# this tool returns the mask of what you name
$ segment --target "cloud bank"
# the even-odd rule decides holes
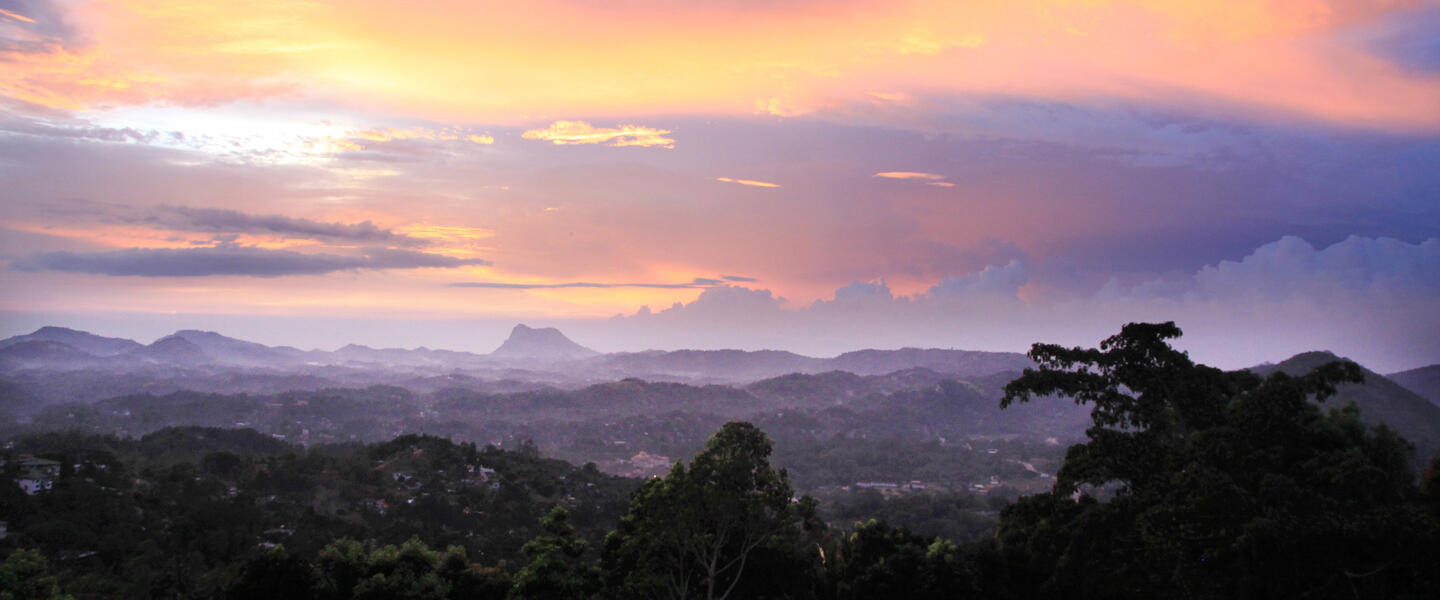
[[[1440,238],[1413,243],[1386,238],[1352,237],[1320,249],[1300,238],[1288,236],[1259,247],[1239,261],[1221,261],[1188,273],[1125,284],[1112,280],[1091,292],[1044,300],[1025,300],[1023,290],[1034,281],[1033,269],[1020,259],[989,266],[967,275],[943,279],[920,293],[895,295],[883,279],[851,283],[835,290],[832,296],[795,309],[768,290],[725,285],[708,288],[695,300],[653,312],[649,307],[609,320],[607,333],[643,346],[680,332],[697,347],[782,348],[823,355],[864,347],[926,346],[1022,351],[1035,341],[1091,346],[1127,322],[1175,320],[1188,333],[1182,342],[1200,361],[1232,368],[1279,360],[1302,351],[1325,349],[1361,360],[1376,370],[1398,369],[1440,362],[1440,270]]]
[[[431,244],[428,240],[397,233],[388,229],[383,229],[368,221],[350,224],[319,221],[273,214],[257,215],[231,210],[162,205],[155,215],[144,218],[145,221],[166,229],[223,233],[252,233],[276,235],[281,237],[345,243],[380,244],[409,247],[421,247]]]

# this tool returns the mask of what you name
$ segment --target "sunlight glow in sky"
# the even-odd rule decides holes
[[[928,346],[1020,350],[1039,339],[1089,345],[1127,320],[1176,319],[1201,358],[1236,366],[1324,347],[1386,369],[1440,362],[1440,203],[1440,5],[1433,1],[1268,0],[1240,2],[778,0],[774,1],[546,0],[524,2],[0,0],[0,334],[68,320],[162,335],[179,320],[202,330],[243,318],[311,318],[314,325],[260,340],[310,347],[337,343],[323,319],[563,323],[601,350],[692,346],[777,347],[826,354],[862,347]],[[457,335],[422,343],[485,351],[500,340]]]

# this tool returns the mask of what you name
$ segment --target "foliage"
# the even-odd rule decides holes
[[[67,590],[82,597],[220,596],[250,573],[281,573],[297,564],[313,562],[325,576],[315,578],[315,594],[324,598],[348,598],[362,571],[367,580],[377,573],[344,565],[371,559],[367,547],[402,544],[414,536],[429,547],[450,548],[487,564],[483,568],[442,553],[435,560],[451,566],[447,586],[502,598],[510,586],[503,566],[523,558],[521,547],[538,532],[537,523],[555,504],[566,503],[578,536],[596,543],[614,526],[635,483],[559,461],[425,436],[404,436],[383,444],[303,451],[252,431],[187,428],[161,431],[137,440],[57,433],[19,438],[14,452],[52,456],[66,465],[50,492],[28,497],[15,485],[0,486],[0,518],[8,522],[8,537],[0,542],[0,558],[19,548],[33,548],[52,561]],[[397,589],[395,575],[386,573],[368,589]],[[1,474],[11,481],[18,473],[13,453]],[[335,542],[344,538],[364,540],[347,544]],[[275,454],[257,453],[275,447]]]
[[[878,521],[906,528],[914,533],[931,538],[937,537],[960,543],[993,537],[997,526],[999,509],[1008,502],[998,494],[986,497],[968,493],[942,492],[919,493],[887,498],[874,488],[826,497],[820,513],[830,522],[843,523]]]
[[[281,600],[305,600],[312,596],[313,579],[309,565],[301,558],[289,555],[282,545],[267,550],[244,564],[237,579],[227,592],[229,597],[239,599],[262,598]]]
[[[833,588],[833,597],[842,600],[860,600],[872,598],[902,598],[918,600],[934,600],[977,597],[979,591],[970,563],[955,544],[937,537],[929,539],[912,533],[903,528],[893,528],[882,522],[872,520],[856,526],[853,532],[832,546],[826,561],[827,574]]]
[[[51,573],[48,562],[39,552],[32,550],[21,550],[10,555],[0,566],[0,600],[64,600],[70,597],[61,593],[56,576]]]
[[[582,600],[595,592],[599,582],[599,570],[589,566],[582,560],[586,547],[585,541],[574,538],[574,529],[568,522],[569,512],[557,505],[542,521],[543,533],[526,544],[522,550],[531,561],[516,574],[510,596],[511,600]]]
[[[648,597],[724,599],[731,596],[746,578],[749,561],[767,544],[784,545],[800,529],[804,516],[796,507],[813,507],[813,502],[791,505],[792,490],[785,472],[776,470],[768,463],[772,444],[765,434],[749,423],[731,422],[722,427],[688,466],[678,463],[666,478],[649,480],[635,495],[618,529],[606,540],[605,553],[611,593],[619,597]]]
[[[1310,399],[1324,400],[1341,383],[1358,381],[1361,370],[1351,362],[1329,363],[1300,378],[1279,373],[1263,378],[1248,372],[1226,372],[1196,364],[1166,342],[1181,335],[1175,324],[1129,324],[1095,350],[1036,344],[1029,355],[1040,365],[1007,385],[1004,404],[1055,394],[1095,406],[1087,443],[1071,447],[1052,492],[1021,499],[1002,513],[999,551],[1011,558],[1012,584],[1025,595],[1077,597],[1317,597],[1342,596],[1397,597],[1436,587],[1436,520],[1420,509],[1409,463],[1410,447],[1386,427],[1367,429],[1352,407],[1322,413]],[[1090,495],[1098,489],[1114,489],[1114,498],[1102,503]]]
[[[420,397],[398,388],[290,392],[269,396],[126,396],[89,407],[48,408],[39,418],[52,425],[107,428],[111,418],[147,431],[174,415],[218,425],[249,419],[268,429],[162,428],[138,439],[69,431],[15,438],[1,475],[14,480],[20,453],[51,458],[63,464],[49,493],[28,497],[15,486],[0,486],[0,514],[9,522],[9,536],[0,542],[0,596],[345,598],[810,598],[1440,597],[1440,456],[1431,461],[1419,485],[1410,471],[1410,446],[1386,427],[1368,428],[1352,406],[1323,411],[1317,405],[1363,373],[1351,363],[1327,364],[1307,374],[1227,373],[1195,363],[1168,344],[1181,333],[1173,324],[1131,324],[1096,349],[1036,345],[1030,355],[1038,366],[1006,385],[998,416],[1000,376],[962,383],[922,369],[875,379],[833,374],[789,376],[745,389],[652,384],[633,379],[571,391],[544,389],[519,394],[438,394]],[[668,455],[699,453],[643,484],[540,456],[605,453],[605,462],[631,457],[643,443]],[[305,447],[276,439],[303,439],[312,424],[323,436],[375,440],[421,426],[504,442],[506,449],[431,436],[395,435],[386,441]],[[1079,414],[1092,423],[1060,465],[1052,428],[1064,428]],[[841,491],[857,480],[925,482],[927,487]],[[1049,483],[1041,473],[1056,472],[1053,490],[1004,505],[1020,489]],[[828,500],[823,510],[812,496],[800,497],[782,464]],[[947,490],[989,481],[993,475],[1016,487],[991,487],[988,495]],[[563,412],[552,421],[507,422],[503,418]],[[747,413],[758,423],[716,422],[734,413]],[[860,521],[849,531],[829,528],[822,516],[842,523]],[[1041,434],[1012,439],[1006,432],[1041,427]],[[1030,401],[1060,395],[1076,404]]]

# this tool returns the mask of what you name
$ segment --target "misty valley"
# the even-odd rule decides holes
[[[1435,457],[1440,455],[1440,415],[1433,367],[1383,376],[1319,351],[1229,374],[1194,364],[1164,343],[1179,332],[1132,324],[1100,351],[1038,346],[1029,354],[930,349],[866,350],[823,359],[776,351],[683,351],[601,354],[576,344],[557,330],[521,326],[492,354],[348,346],[332,352],[266,346],[209,332],[181,331],[148,345],[53,326],[0,342],[0,434],[4,440],[4,581],[42,596],[109,597],[793,598],[1122,596],[1183,591],[1198,597],[1346,596],[1357,588],[1387,596],[1434,591],[1437,547]],[[1243,560],[1280,542],[1322,544],[1303,571],[1344,566],[1344,586],[1297,577],[1290,553],[1210,576],[1203,565]],[[1241,453],[1248,426],[1261,441],[1286,432],[1286,422],[1306,444],[1271,438],[1279,453]],[[1262,390],[1288,412],[1237,413]],[[1307,512],[1345,519],[1322,526],[1300,520]],[[1331,500],[1294,506],[1285,494],[1317,495]],[[1135,572],[1112,581],[1099,572],[1123,566]],[[1329,469],[1325,482],[1290,478]]]
[[[1011,0],[630,0],[434,1],[0,0],[0,600],[196,599],[785,600],[1440,599],[1440,60],[1440,0]]]

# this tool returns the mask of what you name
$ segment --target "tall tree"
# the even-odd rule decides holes
[[[748,562],[761,547],[800,529],[802,517],[791,500],[793,493],[787,474],[770,466],[771,440],[750,423],[732,422],[723,426],[687,467],[679,462],[665,478],[648,481],[635,495],[618,529],[607,538],[604,557],[608,573],[614,575],[608,590],[613,596],[721,600],[730,597],[746,578]]]
[[[1350,362],[1329,363],[1302,377],[1226,372],[1195,363],[1167,343],[1182,333],[1173,323],[1128,325],[1094,350],[1035,344],[1029,356],[1040,365],[1007,385],[1002,405],[1058,394],[1094,406],[1087,442],[1070,448],[1052,492],[1024,498],[1001,513],[1000,552],[1014,558],[1012,580],[1019,595],[1079,597],[1316,597],[1339,596],[1395,597],[1435,589],[1437,530],[1435,518],[1425,512],[1409,464],[1410,446],[1387,428],[1366,429],[1352,406],[1323,413],[1312,400],[1326,400],[1340,383],[1361,381],[1362,369]]]
[[[522,551],[531,561],[515,575],[509,598],[513,600],[582,600],[594,592],[599,578],[598,571],[586,564],[582,559],[586,546],[585,540],[576,539],[574,529],[568,522],[569,511],[556,505],[541,522],[543,533],[524,545]]]

